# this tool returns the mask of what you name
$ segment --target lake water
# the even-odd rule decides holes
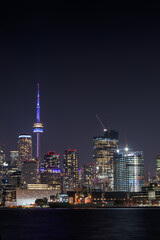
[[[160,238],[160,209],[140,209],[113,208],[109,209],[0,209],[0,235],[2,240],[14,240],[12,239],[21,240],[45,240],[47,239],[52,240],[68,239],[83,240],[88,239],[99,240],[103,239],[110,240],[131,240],[129,239],[139,240],[156,239],[156,235]]]

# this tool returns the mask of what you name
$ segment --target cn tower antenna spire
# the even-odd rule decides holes
[[[39,84],[38,82],[37,89],[37,108],[36,106],[37,110],[36,123],[34,123],[33,128],[33,132],[36,133],[36,152],[37,168],[39,174],[40,166],[40,161],[41,163],[40,154],[40,134],[43,133],[43,125],[40,121],[40,97],[39,88]]]
[[[40,123],[40,100],[39,87],[39,82],[38,84],[37,97],[37,123]]]

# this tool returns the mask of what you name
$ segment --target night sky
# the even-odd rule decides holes
[[[125,142],[124,135],[126,131],[129,146],[134,150],[144,150],[145,170],[150,169],[154,175],[155,160],[156,154],[160,153],[160,4],[149,4],[145,1],[113,1],[105,7],[104,0],[100,3],[87,5],[77,1],[74,5],[66,1],[60,1],[59,5],[36,4],[5,5],[0,8],[0,104],[1,109],[0,126],[0,144],[6,143],[6,151],[17,149],[18,134],[23,133],[32,133],[32,128],[36,118],[36,99],[37,83],[40,82],[41,117],[41,121],[44,125],[44,133],[42,137],[42,154],[53,150],[61,154],[68,148],[77,148],[80,159],[80,164],[87,162],[92,162],[92,137],[103,134],[102,128],[96,118],[97,113],[105,125],[110,129],[115,129],[119,131],[120,141],[120,146],[124,146]],[[35,148],[35,138],[33,138],[33,148]]]

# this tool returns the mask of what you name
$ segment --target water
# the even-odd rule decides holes
[[[110,240],[133,240],[154,239],[156,235],[160,236],[160,209],[117,209],[113,208],[111,209],[41,209],[0,209],[0,235],[2,240],[14,240],[12,239],[21,240],[53,240],[68,239],[83,240],[88,239],[99,240],[103,239]]]

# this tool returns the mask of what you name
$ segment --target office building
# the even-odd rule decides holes
[[[156,157],[156,179],[159,184],[160,182],[160,155],[159,153]]]
[[[126,151],[124,150],[119,151],[118,149],[116,154],[115,152],[114,159],[114,191],[117,192],[126,192],[128,191],[127,176],[126,164],[127,162],[126,155]]]
[[[60,169],[60,156],[58,153],[57,155],[55,151],[49,151],[47,155],[46,153],[44,156],[44,169]]]
[[[9,164],[10,168],[14,169],[18,169],[19,154],[19,151],[10,151],[10,160]]]
[[[1,147],[0,145],[0,185],[2,185],[3,173],[5,161],[5,148],[4,150],[5,146],[6,145],[2,145]]]
[[[4,165],[3,164],[5,161],[5,145],[1,145],[3,146],[0,146],[0,165]]]
[[[21,185],[21,172],[20,171],[16,171],[9,174],[9,182],[11,186],[16,186],[14,187],[19,188]]]
[[[98,136],[93,138],[93,162],[95,163],[96,167],[96,178],[99,179],[102,183],[107,181],[108,183],[108,190],[112,191],[114,187],[113,167],[114,155],[117,150],[119,142],[118,137],[118,132],[113,130],[105,130],[104,132],[104,136]]]
[[[126,166],[127,176],[128,192],[140,192],[143,186],[144,180],[144,161],[143,152],[141,151],[129,151],[127,155],[126,156]]]
[[[22,165],[21,179],[21,183],[24,187],[25,186],[28,184],[36,184],[37,182],[37,162],[34,160],[30,160],[28,161],[24,161],[24,163]]]
[[[59,190],[57,189],[61,190],[62,188],[61,174],[61,170],[59,169],[50,169],[44,170],[46,169],[42,169],[40,170],[41,184],[46,184],[51,188],[55,190]]]
[[[65,191],[71,190],[75,190],[78,186],[78,154],[76,149],[69,149],[65,151],[63,155],[63,190]]]
[[[32,159],[32,139],[31,135],[27,134],[21,134],[20,136],[19,134],[18,141],[18,148],[19,156],[18,169],[21,170],[22,168],[22,163],[23,165],[24,161],[28,161]]]
[[[140,192],[143,186],[144,180],[144,163],[143,152],[141,151],[129,151],[121,150],[120,152],[115,154],[114,163],[114,191],[119,192],[117,191],[134,192]]]

